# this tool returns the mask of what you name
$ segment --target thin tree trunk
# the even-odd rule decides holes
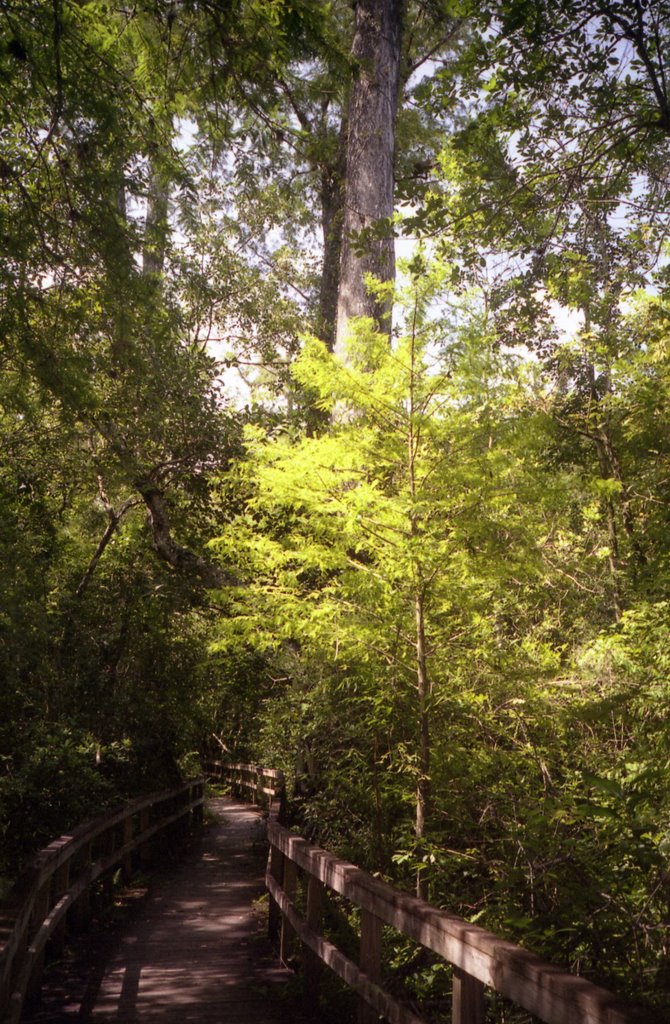
[[[145,275],[151,274],[156,275],[163,272],[169,231],[168,216],[169,189],[157,170],[152,167],[150,183],[147,199],[144,240],[142,255],[142,268]]]
[[[335,340],[344,217],[344,198],[346,155],[346,120],[343,119],[338,141],[338,151],[336,163],[322,166],[320,176],[321,219],[323,238],[323,260],[319,296],[319,335],[332,352]]]
[[[599,438],[597,443],[601,446],[603,454],[602,465],[605,460],[609,469],[608,475],[616,479],[621,486],[620,504],[622,525],[631,547],[635,568],[646,564],[647,558],[639,542],[635,527],[635,521],[631,506],[629,489],[624,480],[619,457],[612,439],[608,425],[602,421],[599,427]]]
[[[343,117],[338,138],[338,148],[335,160],[319,165],[321,220],[323,243],[323,257],[320,283],[316,330],[317,336],[323,340],[330,352],[334,352],[343,235],[346,150],[346,118]],[[308,399],[305,408],[306,431],[309,436],[320,433],[329,421],[329,415]],[[291,400],[290,388],[287,399]]]
[[[233,585],[239,582],[217,565],[177,543],[172,535],[169,506],[156,473],[149,467],[144,466],[130,447],[113,419],[101,416],[90,421],[113,450],[145,505],[154,549],[161,558],[174,568],[197,576],[206,587],[217,588]],[[169,188],[156,170],[152,169],[147,204],[142,272],[148,280],[153,280],[152,304],[160,302],[162,297],[162,283],[159,277],[163,269],[168,242],[169,225],[167,217],[169,197]],[[116,528],[116,524],[110,521],[83,579],[78,586],[78,597],[85,590],[99,560]],[[119,309],[116,330],[123,321],[123,310]],[[120,203],[119,212],[124,213]]]
[[[418,746],[418,768],[415,811],[415,834],[417,842],[417,855],[421,854],[430,807],[431,740],[429,710],[431,687],[429,675],[425,626],[425,581],[422,563],[419,557],[414,568],[414,595]],[[416,462],[419,439],[415,426],[416,401],[415,390],[415,355],[414,342],[416,327],[416,313],[413,327],[410,363],[409,415],[408,430],[408,475],[411,506],[410,517],[410,534],[413,542],[422,534],[421,524],[415,510],[417,494],[416,477]],[[417,870],[416,893],[421,898],[427,898],[427,879],[424,871]]]
[[[374,804],[374,843],[376,850],[377,870],[384,872],[387,866],[385,846],[385,831],[383,825],[383,809],[379,778],[380,774],[379,757],[379,735],[375,732],[373,740],[373,752],[372,777]]]
[[[604,480],[615,479],[620,486],[620,495],[616,502],[613,495],[608,495],[604,503],[607,520],[609,552],[608,560],[612,582],[612,600],[614,616],[617,622],[621,619],[623,608],[620,580],[621,561],[617,515],[619,510],[624,532],[629,542],[634,574],[640,566],[645,564],[646,559],[636,534],[629,493],[624,480],[606,409],[603,405],[603,397],[597,385],[594,364],[588,361],[588,374],[590,398],[595,414],[593,437],[601,475]],[[591,230],[599,251],[603,286],[606,298],[604,325],[608,334],[617,330],[618,308],[620,288],[612,284],[611,253],[608,244],[606,224],[599,213],[593,218],[587,211],[587,221],[591,222]],[[591,313],[588,305],[583,311],[586,332],[591,331]],[[604,389],[605,394],[612,392],[609,378]]]
[[[424,600],[422,590],[418,587],[415,597],[417,683],[419,731],[419,770],[417,782],[415,832],[419,850],[425,835],[430,803],[431,742],[429,712],[430,684],[428,675],[425,630],[425,617]],[[427,898],[427,880],[424,872],[418,871],[417,876],[417,896]]]
[[[107,499],[101,479],[98,478],[99,492],[108,516],[108,524],[94,552],[75,592],[75,599],[80,600],[84,595],[94,575],[99,562],[125,514],[133,508],[141,504],[140,499],[127,499],[116,512]]]
[[[609,554],[608,559],[612,584],[612,601],[614,616],[617,622],[622,618],[622,602],[619,579],[620,573],[620,558],[618,529],[613,497],[609,494],[604,502],[607,521]],[[601,417],[599,406],[601,400],[596,386],[594,366],[590,363],[588,368],[590,396],[598,415],[598,420],[593,438],[602,479],[617,479],[620,484],[621,478],[616,476],[609,454],[610,445],[608,430]]]
[[[126,231],[127,223],[127,198],[124,180],[124,169],[122,164],[116,168],[116,178],[115,187],[111,197],[118,222],[109,232],[108,244],[115,269],[108,279],[108,290],[105,296],[105,306],[110,312],[110,333],[111,353],[114,365],[114,374],[123,375],[127,371],[129,354],[132,348],[133,323],[125,299],[126,290],[130,295],[132,287],[132,279],[136,269],[134,254],[129,243]]]
[[[393,281],[395,276],[394,242],[391,233],[375,230],[381,221],[390,221],[394,211],[394,166],[395,130],[400,74],[403,0],[357,0],[352,54],[358,64],[358,73],[349,92],[344,228],[338,297],[335,352],[342,359],[346,353],[345,343],[349,319],[359,316],[372,317],[380,330],[391,332],[391,303],[368,293],[364,278],[368,274],[383,282]]]

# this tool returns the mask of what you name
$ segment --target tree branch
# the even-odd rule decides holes
[[[151,530],[153,547],[157,554],[173,568],[193,574],[199,577],[204,585],[209,588],[221,588],[233,585],[239,585],[240,581],[220,567],[177,543],[172,536],[169,516],[163,492],[147,481],[136,481],[136,486],[147,509],[149,526]]]
[[[140,500],[136,498],[129,498],[121,506],[118,511],[114,510],[107,498],[101,476],[97,478],[100,496],[108,516],[108,524],[103,534],[75,592],[75,598],[78,602],[82,598],[89,586],[101,557],[112,538],[120,522],[127,512],[141,504]]]

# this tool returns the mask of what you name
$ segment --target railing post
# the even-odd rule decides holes
[[[284,857],[281,851],[271,843],[268,858],[268,874],[280,885],[282,884],[283,874],[283,867]],[[268,935],[271,942],[276,942],[280,934],[280,929],[281,915],[278,905],[271,895],[269,900],[268,921]]]
[[[82,826],[74,834],[61,836],[41,852],[11,894],[2,917],[2,948],[0,952],[0,1018],[18,1022],[25,1001],[39,994],[45,954],[59,954],[66,938],[68,928],[85,927],[91,915],[91,902],[100,893],[99,903],[112,896],[115,872],[121,864],[130,872],[137,816],[141,818],[139,839],[146,855],[152,849],[150,840],[140,841],[151,825],[151,806],[140,812],[132,810],[132,806],[124,811],[119,809],[105,819],[97,819]],[[156,795],[155,814],[156,824],[169,844],[174,825],[177,829],[187,820],[192,801],[202,797],[202,782],[191,782]],[[70,898],[74,890],[79,894],[73,903]],[[54,908],[63,903],[57,915]]]
[[[104,910],[111,905],[113,901],[114,881],[114,867],[110,867],[102,876],[101,893],[102,906]],[[103,837],[101,852],[101,856],[106,859],[109,856],[113,856],[116,848],[116,829],[111,827]]]
[[[140,865],[143,867],[147,866],[151,860],[151,841],[148,840],[140,844],[138,851]],[[149,828],[150,818],[149,808],[145,807],[140,811],[139,818],[139,824],[140,836]]]
[[[29,930],[26,937],[28,941],[28,949],[32,944],[33,940],[51,908],[51,879],[49,879],[37,893],[32,911]],[[44,948],[35,958],[32,968],[27,993],[28,999],[37,999],[40,991],[44,966]]]
[[[62,896],[66,894],[69,888],[70,870],[70,861],[69,859],[57,869],[54,875],[54,904],[58,903]],[[53,934],[51,939],[53,952],[59,957],[63,949],[67,931],[66,914],[63,917]]]
[[[193,829],[197,832],[201,831],[203,827],[204,814],[203,809],[203,804],[201,803],[192,809],[192,813],[191,817]],[[203,794],[203,783],[198,783],[189,792],[189,799],[193,799],[201,797]]]
[[[124,846],[130,843],[133,837],[133,816],[129,814],[123,821],[123,837],[122,841]],[[132,851],[128,851],[124,856],[122,864],[123,875],[126,882],[129,882],[133,874],[132,855]]]
[[[458,968],[453,967],[452,1020],[452,1024],[484,1024],[485,1013],[484,1000],[484,984]]]
[[[321,934],[324,897],[324,886],[322,882],[311,874],[308,879],[306,911],[306,923],[316,934]],[[306,984],[306,990],[309,996],[316,1002],[321,972],[321,962],[317,954],[312,951],[309,947],[305,947],[304,954],[304,972]]]
[[[296,864],[286,856],[284,856],[282,887],[288,899],[292,901],[295,896],[297,876],[297,871]],[[295,934],[286,917],[282,915],[281,927],[280,950],[280,961],[286,966]]]
[[[77,899],[72,910],[72,914],[75,926],[79,931],[84,930],[90,919],[91,915],[91,903],[90,884],[84,890]],[[89,869],[91,863],[92,851],[92,843],[89,841],[82,846],[77,859],[79,866],[79,876],[85,874]]]
[[[381,979],[381,961],[382,921],[369,911],[362,907],[361,916],[360,949],[359,966],[372,982],[378,983]],[[379,1018],[379,1013],[375,1010],[361,998],[358,1007],[358,1024],[374,1024]]]

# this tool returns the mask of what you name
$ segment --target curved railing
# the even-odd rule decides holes
[[[484,990],[486,985],[547,1024],[652,1024],[652,1016],[623,1005],[614,995],[466,921],[400,891],[292,833],[279,823],[284,797],[283,773],[253,765],[210,762],[206,767],[210,777],[229,783],[234,794],[267,807],[269,856],[266,881],[270,896],[270,927],[280,940],[280,958],[286,963],[297,940],[305,946],[304,967],[309,976],[309,991],[315,991],[322,963],[330,967],[358,995],[360,1024],[376,1021],[380,1015],[393,1024],[423,1024],[421,1018],[382,987],[382,930],[388,925],[453,964],[452,1024],[484,1024]],[[199,779],[141,799],[60,837],[39,853],[3,907],[0,922],[0,1019],[8,1024],[17,1024],[27,994],[38,987],[46,943],[57,949],[63,940],[67,914],[88,917],[90,893],[96,882],[111,896],[112,875],[119,866],[129,873],[133,854],[146,859],[153,836],[202,823],[203,781]],[[328,889],[351,902],[360,912],[360,960],[356,964],[323,935],[324,907]],[[305,889],[304,914],[299,910],[296,895],[299,880]]]
[[[56,951],[64,941],[67,914],[76,915],[82,923],[89,917],[91,889],[98,880],[110,898],[114,873],[120,866],[129,875],[134,853],[143,861],[149,855],[150,841],[160,833],[178,833],[188,828],[201,826],[204,797],[204,781],[200,778],[136,800],[113,812],[90,821],[55,840],[37,855],[0,909],[0,1019],[7,1024],[18,1023],[27,995],[39,989],[45,950],[48,942]]]
[[[283,773],[279,770],[266,768],[251,764],[241,763],[227,763],[215,760],[205,762],[204,766],[209,778],[230,785],[232,795],[244,799],[250,799],[258,805],[267,808],[269,820],[278,820],[282,816],[285,799],[285,782]]]
[[[290,832],[272,816],[268,822],[269,859],[266,881],[270,896],[271,923],[280,918],[280,957],[285,964],[297,939],[305,946],[304,966],[309,975],[308,991],[315,991],[322,962],[335,972],[359,996],[359,1021],[364,1024],[383,1018],[393,1024],[423,1024],[422,1019],[382,987],[382,929],[387,925],[442,957],[453,966],[451,1024],[484,1024],[486,986],[548,1024],[653,1024],[652,1014],[625,1005],[610,992],[541,959],[530,952],[456,916],[402,892]],[[345,898],[360,910],[360,953],[357,965],[323,935],[324,900],[328,889]],[[216,777],[229,781],[237,794],[253,798],[259,792],[271,807],[276,806],[283,780],[282,774],[252,765],[219,765]],[[305,889],[304,914],[299,911],[295,897],[299,875]]]

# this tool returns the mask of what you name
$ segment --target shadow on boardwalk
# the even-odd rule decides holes
[[[185,863],[154,878],[145,901],[125,915],[122,925],[106,929],[75,947],[75,956],[47,973],[41,1004],[23,1018],[26,1024],[55,1024],[67,1021],[133,1024],[158,1020],[167,1024],[281,1024],[306,1021],[288,997],[285,986],[291,974],[279,966],[265,938],[266,919],[253,904],[264,891],[263,878],[265,864],[264,827],[258,808],[217,797],[209,805],[217,818]]]

